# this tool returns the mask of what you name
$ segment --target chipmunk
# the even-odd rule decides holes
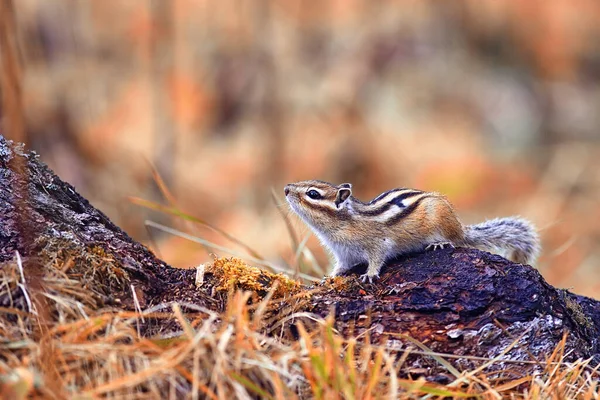
[[[407,253],[456,246],[470,247],[501,254],[518,263],[530,264],[535,261],[539,252],[539,238],[533,225],[526,220],[518,217],[498,218],[474,225],[463,225],[449,201],[441,194],[405,188],[393,189],[383,193],[365,204],[352,196],[352,185],[348,183],[336,185],[314,179],[286,185],[284,190],[286,198],[292,210],[300,216],[314,231],[324,246],[330,250],[336,261],[332,274],[336,277],[360,263],[368,263],[367,272],[361,276],[362,281],[377,279],[385,261],[395,256]]]

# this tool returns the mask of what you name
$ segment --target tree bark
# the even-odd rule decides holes
[[[265,329],[279,336],[284,332],[290,340],[296,339],[298,319],[310,325],[309,319],[283,317],[302,312],[324,317],[334,312],[336,329],[344,335],[369,335],[371,342],[386,342],[388,347],[403,350],[408,344],[416,349],[406,362],[406,371],[426,375],[433,379],[444,379],[444,369],[434,359],[422,354],[430,351],[455,355],[449,361],[457,368],[466,369],[482,363],[473,357],[491,358],[498,357],[507,364],[495,363],[493,368],[501,369],[509,365],[512,372],[521,374],[537,367],[536,361],[543,362],[566,335],[564,350],[570,360],[593,357],[596,363],[600,362],[600,301],[551,287],[533,267],[513,263],[501,257],[477,250],[457,248],[407,255],[389,263],[375,284],[363,284],[357,278],[357,271],[351,271],[347,277],[330,279],[313,286],[299,285],[275,296],[265,318]],[[121,309],[134,310],[133,286],[140,308],[168,302],[194,304],[219,312],[226,306],[227,293],[223,292],[218,263],[206,271],[202,285],[195,285],[196,271],[171,268],[145,247],[132,239],[65,182],[61,181],[33,152],[29,152],[0,136],[0,262],[12,261],[17,251],[24,259],[25,274],[32,280],[34,265],[48,267],[50,260],[62,259],[85,260],[82,265],[97,269],[93,290],[101,306],[109,305]],[[262,287],[240,287],[253,291],[258,298],[264,297],[278,276],[260,271],[256,280]],[[147,327],[146,334],[162,332],[170,328],[156,321]],[[19,302],[19,291],[11,294],[11,305],[24,308],[24,301]],[[0,295],[0,305],[7,305],[7,297]]]

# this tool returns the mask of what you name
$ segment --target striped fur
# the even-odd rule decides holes
[[[313,180],[290,184],[285,187],[286,198],[290,206],[313,230],[322,243],[332,254],[335,259],[335,267],[331,275],[340,275],[357,264],[368,263],[367,273],[362,276],[363,280],[376,278],[386,260],[397,255],[446,245],[473,247],[502,254],[517,262],[533,263],[539,251],[539,239],[532,225],[520,218],[508,218],[492,220],[477,225],[463,226],[447,199],[441,194],[405,188],[398,188],[383,193],[366,203],[351,196],[351,184],[334,185],[326,182]],[[309,191],[314,196],[314,190],[319,198],[310,198]]]

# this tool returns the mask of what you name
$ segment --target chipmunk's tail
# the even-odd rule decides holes
[[[509,217],[489,220],[479,224],[465,226],[465,245],[501,255],[515,262],[525,264],[533,265],[536,261],[540,251],[540,243],[539,236],[534,226],[527,220],[517,217]]]

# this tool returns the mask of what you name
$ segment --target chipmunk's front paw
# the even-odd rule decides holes
[[[366,282],[368,279],[369,283],[372,283],[380,278],[379,275],[380,274],[369,274],[368,272],[360,276],[360,278],[363,283],[367,283]]]
[[[440,242],[436,243],[433,243],[428,245],[425,249],[425,250],[430,251],[434,251],[439,249],[450,248],[454,248],[454,245],[450,242]]]

